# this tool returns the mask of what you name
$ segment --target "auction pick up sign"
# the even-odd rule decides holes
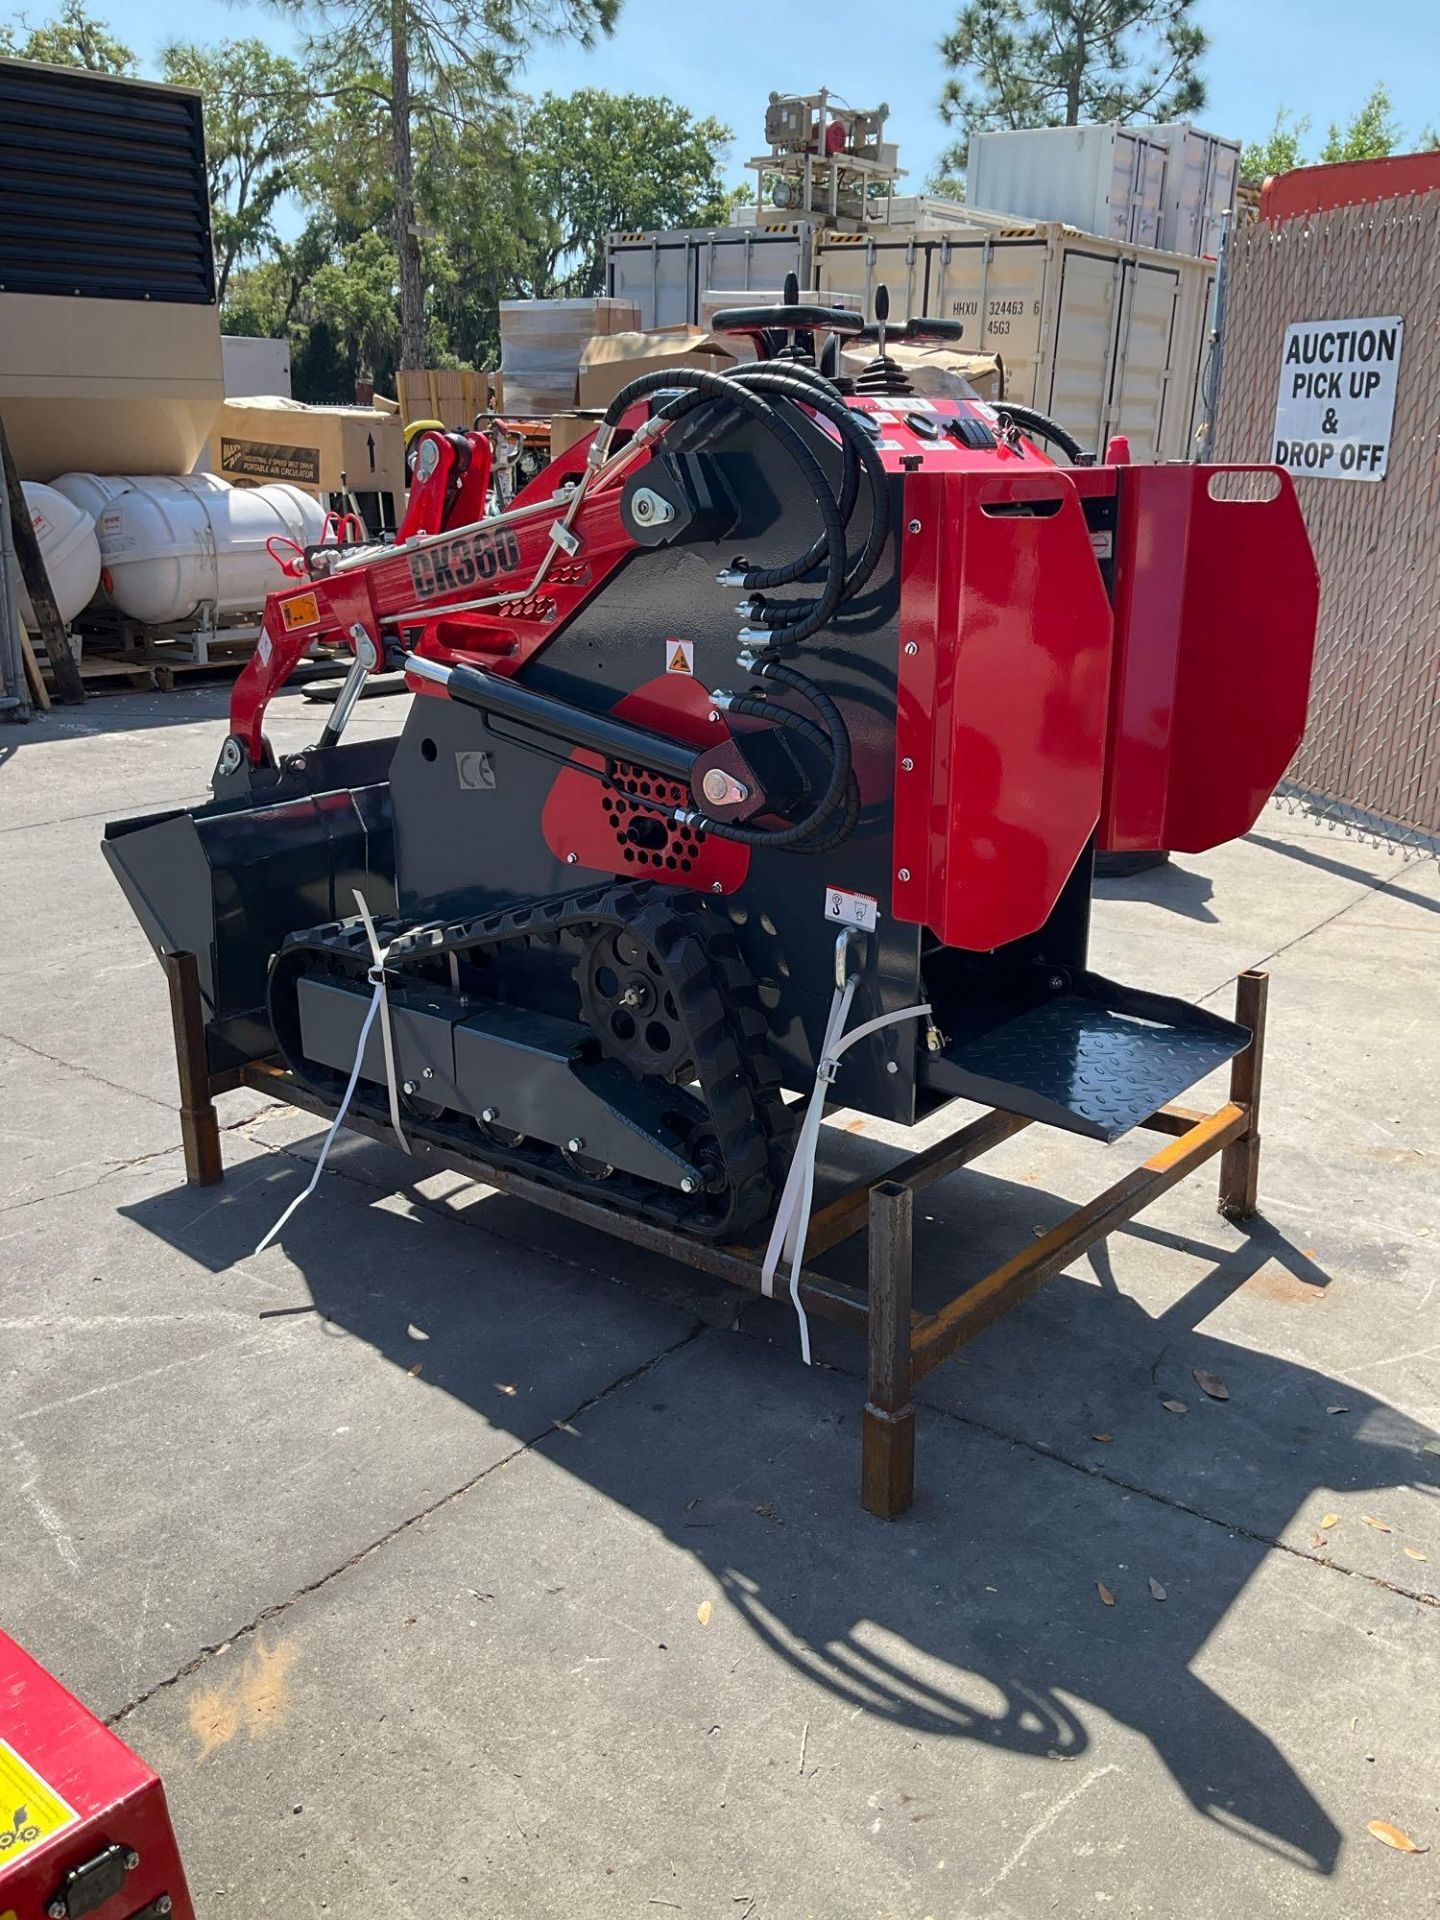
[[[1377,481],[1385,477],[1392,429],[1403,328],[1402,317],[1297,322],[1287,328],[1280,379],[1273,460],[1294,475]]]

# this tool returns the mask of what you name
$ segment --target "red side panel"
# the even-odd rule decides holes
[[[930,927],[947,945],[983,952],[1031,933],[1044,924],[1094,827],[1100,808],[1112,618],[1076,489],[1061,470],[1036,466],[1027,470],[915,474],[906,483],[903,513],[893,904],[897,919]]]
[[[1099,844],[1107,850],[1201,851],[1248,832],[1299,745],[1304,726],[1318,608],[1318,577],[1293,484],[1279,468],[1133,467],[1121,473],[1115,576],[1115,659],[1106,785]],[[1268,500],[1254,497],[1273,474],[1276,489]]]
[[[170,1896],[172,1920],[195,1920],[159,1777],[5,1634],[0,1631],[0,1914],[38,1920],[62,1894],[67,1874],[91,1862],[112,1846],[139,1857],[116,1890],[93,1908],[74,1907],[92,1913],[92,1920],[122,1920],[152,1910],[163,1894]],[[91,1892],[99,1889],[98,1875],[88,1882]]]

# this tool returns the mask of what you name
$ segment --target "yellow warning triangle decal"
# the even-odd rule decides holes
[[[677,643],[675,651],[669,663],[669,671],[674,672],[689,673],[691,669],[684,644]]]

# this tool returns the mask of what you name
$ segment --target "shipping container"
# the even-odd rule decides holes
[[[780,288],[792,271],[802,285],[809,285],[814,228],[807,222],[772,223],[768,217],[766,224],[715,229],[682,229],[671,232],[612,233],[607,240],[607,293],[637,304],[642,329],[701,323],[701,297],[703,293]]]
[[[1159,246],[1166,250],[1195,255],[1218,256],[1223,217],[1234,209],[1239,182],[1241,144],[1203,131],[1186,122],[1173,122],[1133,129],[1165,147],[1168,158],[1163,199]]]
[[[1127,435],[1135,460],[1186,460],[1194,456],[1192,438],[1214,263],[1106,241],[1053,223],[1018,223],[1005,227],[887,236],[826,234],[815,245],[815,282],[824,297],[852,294],[872,313],[875,288],[885,283],[896,320],[922,314],[962,320],[965,351],[997,354],[1004,363],[1006,397],[1038,407],[1100,454],[1113,434]]]
[[[980,132],[970,140],[966,179],[967,202],[1034,220],[1061,222],[1102,237],[1149,247],[1161,246],[1168,154],[1153,137],[1153,130],[1103,125]]]
[[[291,397],[291,365],[288,341],[262,337],[221,335],[221,344],[225,398],[230,399],[259,395]]]
[[[873,219],[867,221],[865,230],[882,231],[886,228],[909,230],[921,229],[930,230],[969,224],[970,210],[965,203],[939,197],[922,195],[908,196],[895,195],[876,203],[878,210]]]

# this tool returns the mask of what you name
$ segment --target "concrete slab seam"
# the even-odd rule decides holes
[[[1440,1597],[1399,1586],[1387,1580],[1292,1545],[1284,1541],[1153,1490],[1140,1483],[1123,1478],[1099,1466],[1078,1461],[1045,1444],[1023,1438],[991,1424],[922,1398],[916,1406],[934,1415],[985,1434],[1086,1477],[1108,1484],[1123,1492],[1139,1495],[1152,1503],[1222,1529],[1229,1534],[1284,1553],[1325,1570],[1356,1579],[1431,1610],[1440,1610]],[[816,1361],[817,1366],[863,1385],[863,1377],[829,1361]],[[763,1336],[739,1330],[752,1340],[761,1341]]]
[[[200,1671],[210,1658],[253,1636],[259,1629],[365,1562],[441,1510],[462,1499],[490,1477],[536,1449],[555,1432],[569,1427],[591,1410],[644,1377],[706,1332],[714,1330],[699,1322],[676,1341],[589,1396],[562,1419],[552,1420],[542,1431],[525,1440],[472,1477],[399,1522],[334,1567],[295,1590],[283,1600],[269,1604],[220,1642],[202,1647],[189,1661],[105,1718],[107,1726],[118,1727],[157,1696]]]
[[[1288,941],[1250,964],[1246,971],[1267,967],[1275,960],[1334,923],[1378,893],[1384,893],[1413,868],[1428,864],[1429,855],[1404,861],[1394,876],[1364,884],[1355,897]],[[1213,989],[1204,994],[1196,1004],[1203,1006],[1206,1002],[1232,990],[1239,975],[1233,973]]]

